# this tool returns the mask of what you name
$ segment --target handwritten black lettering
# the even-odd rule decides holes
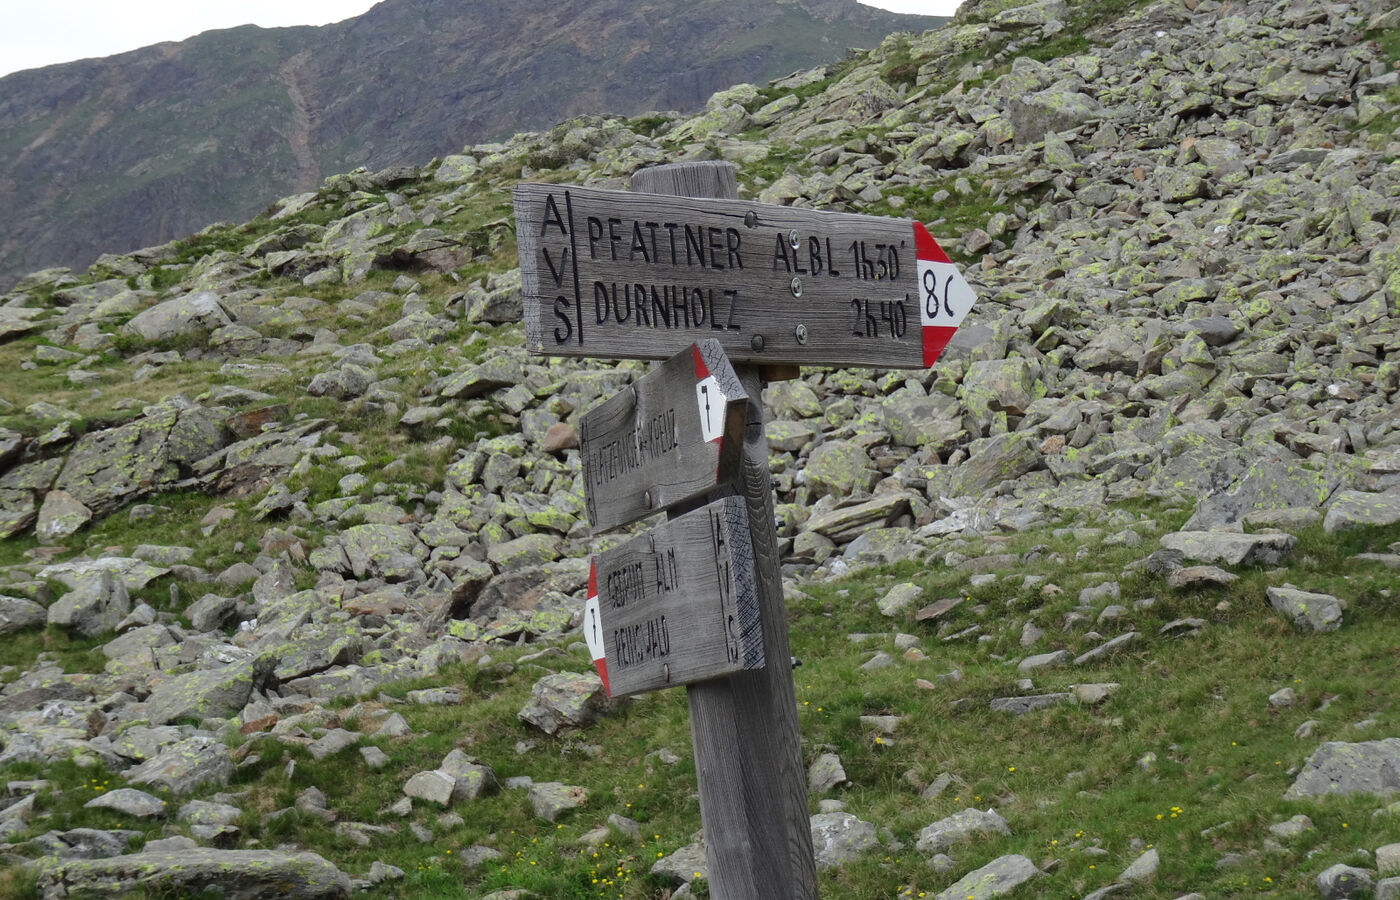
[[[561,324],[554,329],[553,333],[556,343],[565,345],[570,339],[573,332],[573,326],[568,315],[570,301],[566,296],[560,295],[555,298],[554,307],[554,314]]]
[[[598,259],[596,245],[603,237],[603,226],[602,222],[599,218],[592,216],[588,216],[587,223],[589,241],[590,259]]]
[[[607,220],[608,228],[608,234],[610,246],[611,260],[617,260],[617,247],[621,240],[621,236],[618,230],[619,226],[622,224],[622,220],[617,218],[610,218]]]
[[[562,236],[568,237],[569,233],[565,225],[564,219],[559,210],[553,194],[548,194],[546,200],[546,207],[539,236],[543,239],[547,234],[548,228],[552,225],[558,228]]]

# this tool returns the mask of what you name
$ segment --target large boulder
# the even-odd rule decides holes
[[[1328,509],[1323,525],[1326,532],[1334,533],[1364,526],[1383,526],[1400,522],[1400,490],[1394,490],[1384,493],[1371,493],[1349,490],[1337,493]]]
[[[232,324],[232,320],[220,304],[218,296],[210,292],[198,292],[158,304],[138,314],[127,323],[127,329],[149,341],[157,341],[202,331],[211,331],[219,327]]]
[[[92,519],[92,511],[69,493],[61,490],[53,490],[46,495],[39,511],[34,533],[42,544],[55,543],[75,533]]]
[[[1009,855],[1000,857],[968,874],[945,890],[937,894],[933,900],[985,900],[1010,893],[1026,882],[1038,877],[1041,873],[1030,859],[1020,855]]]
[[[1246,565],[1275,566],[1281,564],[1292,552],[1297,540],[1293,535],[1278,533],[1248,534],[1206,531],[1183,531],[1163,535],[1160,543],[1165,549],[1179,551],[1185,559],[1208,563],[1218,563],[1228,565]]]
[[[1400,793],[1400,737],[1354,743],[1338,742],[1323,743],[1311,756],[1293,784],[1284,792],[1284,799],[1292,800],[1310,797],[1363,794],[1385,797]]]
[[[879,846],[879,839],[874,825],[859,819],[854,815],[846,812],[833,812],[814,815],[809,820],[817,867],[821,869],[837,866],[855,859],[862,853]]]
[[[292,855],[264,850],[221,850],[202,848],[184,849],[126,855],[94,860],[65,860],[47,857],[34,862],[39,896],[45,900],[85,896],[195,896],[210,891],[230,900],[276,897],[291,900],[340,900],[350,895],[350,878],[318,855],[307,852]]]
[[[959,843],[967,841],[978,835],[1011,835],[1011,830],[1005,819],[992,810],[983,811],[969,808],[927,826],[920,833],[915,847],[922,853],[940,853]]]
[[[145,417],[122,426],[85,435],[75,444],[54,484],[55,490],[64,491],[97,515],[105,515],[151,492],[178,481],[193,464],[222,448],[227,441],[227,433],[213,413],[198,407],[180,409],[171,403],[147,409]]]
[[[1004,481],[1017,479],[1040,466],[1042,458],[1037,446],[1038,442],[1033,434],[1020,432],[994,436],[976,448],[969,459],[955,468],[950,477],[949,488],[951,495],[960,497],[978,496]]]
[[[1343,607],[1339,598],[1330,595],[1299,590],[1288,583],[1282,586],[1269,586],[1266,593],[1272,607],[1292,620],[1296,626],[1302,629],[1311,629],[1315,632],[1331,632],[1341,627]]]
[[[154,757],[128,771],[125,776],[130,783],[167,789],[177,795],[186,795],[205,784],[227,785],[233,774],[234,766],[227,747],[219,740],[209,737],[193,737],[167,747]]]
[[[266,680],[272,669],[274,658],[269,656],[232,664],[215,669],[208,669],[174,677],[157,686],[146,702],[146,716],[153,725],[163,725],[182,718],[231,717],[243,709],[256,685]]]
[[[881,411],[884,425],[896,444],[916,448],[927,448],[941,454],[953,448],[967,438],[962,425],[960,406],[956,399],[940,393],[924,396],[909,390],[902,390],[892,395],[883,402]]]
[[[1076,128],[1103,115],[1102,108],[1095,99],[1085,94],[1056,88],[1052,88],[1012,98],[1009,107],[1009,115],[1015,140],[1022,145],[1042,140],[1047,133],[1060,132]]]
[[[131,611],[130,597],[124,580],[107,571],[94,578],[85,579],[53,603],[47,610],[47,622],[67,629],[80,635],[92,637],[114,629]]]
[[[866,452],[858,442],[833,439],[812,450],[805,468],[806,483],[820,495],[847,496],[857,491],[868,490],[874,485],[879,476]]]
[[[608,698],[600,677],[595,674],[558,673],[541,678],[533,687],[531,701],[518,714],[518,718],[552,736],[564,729],[584,728],[615,708],[615,702]]]
[[[10,634],[44,624],[47,618],[46,608],[28,599],[0,595],[0,636]]]
[[[352,573],[358,579],[379,577],[391,582],[422,580],[421,558],[428,552],[409,528],[399,525],[362,525],[349,528],[341,534],[340,541]]]

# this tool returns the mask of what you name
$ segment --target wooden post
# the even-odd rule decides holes
[[[718,900],[816,900],[817,882],[794,686],[780,570],[759,367],[738,364],[734,368],[749,396],[740,479],[735,488],[745,499],[751,528],[758,601],[762,623],[765,668],[689,685],[687,691],[712,897]],[[727,163],[704,162],[669,165],[637,171],[632,180],[633,191],[699,198],[738,199],[734,166]]]

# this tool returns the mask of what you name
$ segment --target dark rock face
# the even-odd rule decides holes
[[[51,265],[87,266],[100,251],[125,251],[170,240],[221,219],[247,219],[278,196],[314,189],[324,175],[364,165],[372,169],[458,151],[464,145],[546,126],[584,112],[634,114],[651,109],[693,109],[728,84],[772,78],[834,58],[847,46],[874,46],[889,32],[933,28],[941,18],[891,15],[847,0],[810,0],[780,5],[767,0],[604,0],[570,0],[528,8],[501,0],[386,0],[358,18],[320,28],[232,28],[105,58],[24,71],[0,80],[0,290],[25,272]]]

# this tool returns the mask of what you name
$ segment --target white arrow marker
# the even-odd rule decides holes
[[[599,674],[606,692],[611,696],[607,667],[597,588],[596,566],[590,559],[590,570],[583,625],[585,640],[596,669]]]
[[[973,290],[933,237],[920,222],[914,222],[914,231],[918,274],[924,365],[931,366],[941,353],[976,300]]]

